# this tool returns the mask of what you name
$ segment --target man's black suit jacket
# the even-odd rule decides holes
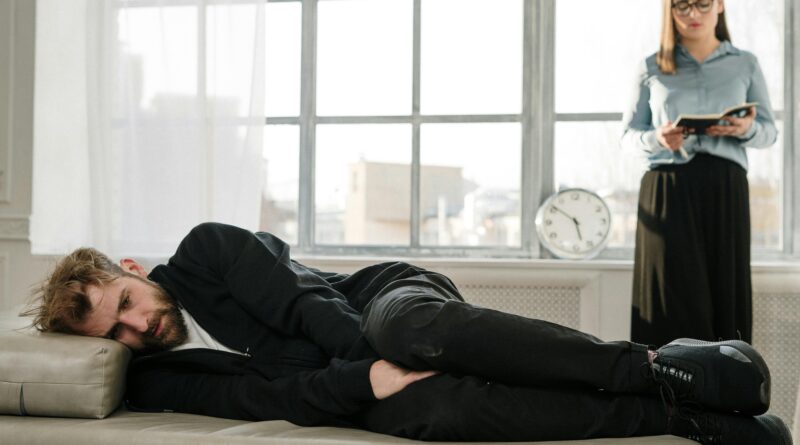
[[[129,408],[136,410],[175,411],[238,419],[257,420],[284,419],[299,425],[349,425],[348,418],[375,402],[369,379],[369,368],[378,358],[360,333],[360,313],[380,289],[395,280],[431,272],[403,263],[382,263],[363,269],[351,275],[326,273],[302,265],[290,259],[288,245],[269,233],[255,233],[225,224],[205,223],[194,228],[184,239],[166,265],[158,265],[148,277],[160,285],[187,310],[208,333],[225,345],[246,355],[202,349],[163,352],[135,358],[129,368],[126,398]]]

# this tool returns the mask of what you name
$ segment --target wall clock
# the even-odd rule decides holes
[[[602,198],[589,190],[578,188],[571,188],[561,190],[549,197],[540,207],[536,215],[535,224],[541,244],[556,257],[566,259],[589,259],[598,254],[605,246],[609,239],[611,224],[611,214],[608,206]]]

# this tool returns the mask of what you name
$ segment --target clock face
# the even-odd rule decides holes
[[[540,242],[551,252],[558,257],[569,259],[588,259],[600,252],[608,240],[610,231],[611,217],[609,209],[604,200],[597,195],[587,190],[574,188],[562,190],[552,196],[542,205],[538,211],[535,222]]]

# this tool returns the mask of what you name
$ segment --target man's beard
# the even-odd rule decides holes
[[[152,325],[148,326],[148,330],[142,337],[143,348],[140,353],[152,353],[166,350],[174,348],[186,342],[188,338],[188,332],[184,318],[174,298],[169,295],[161,286],[147,280],[147,284],[151,286],[157,301],[162,307],[155,311],[153,318],[149,321]],[[161,331],[158,337],[152,336],[159,322],[161,323]]]

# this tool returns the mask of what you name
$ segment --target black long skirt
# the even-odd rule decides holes
[[[634,269],[631,340],[635,342],[659,346],[676,338],[687,337],[712,341],[739,338],[750,343],[752,327],[752,298],[750,260],[750,231],[749,192],[746,171],[736,163],[712,155],[698,154],[688,164],[660,166],[647,172],[642,179],[639,200]]]

